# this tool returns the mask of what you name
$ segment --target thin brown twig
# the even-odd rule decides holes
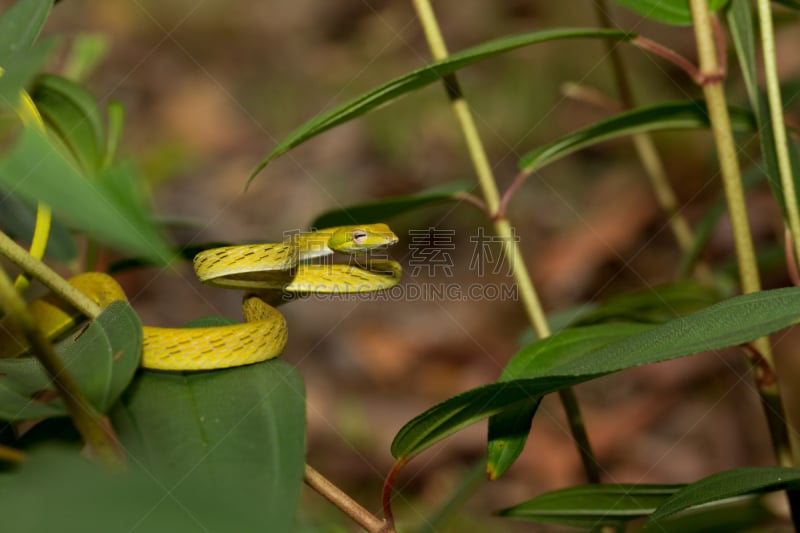
[[[304,480],[307,485],[324,497],[362,527],[371,533],[389,533],[395,531],[392,529],[386,529],[387,522],[377,518],[340,489],[311,466],[306,463],[304,474]]]

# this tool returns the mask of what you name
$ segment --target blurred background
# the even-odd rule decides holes
[[[57,4],[46,29],[70,41],[85,33],[106,36],[108,52],[87,83],[100,102],[120,100],[128,111],[122,152],[136,161],[147,178],[157,212],[170,220],[172,241],[189,246],[209,242],[280,241],[286,231],[306,229],[322,211],[475,178],[458,126],[438,84],[318,137],[272,162],[245,191],[247,176],[278,142],[311,117],[429,61],[428,48],[410,3],[375,0],[122,1],[70,0]],[[495,261],[499,248],[489,240],[490,269],[476,271],[476,236],[493,234],[483,214],[467,203],[450,202],[387,220],[401,240],[389,253],[406,267],[404,287],[457,287],[445,298],[401,290],[394,297],[340,301],[312,298],[283,306],[291,332],[284,358],[297,366],[306,381],[308,400],[308,462],[378,514],[381,484],[393,461],[388,448],[395,433],[413,416],[461,391],[493,381],[518,348],[527,323],[521,304],[512,297],[463,298],[469,285],[514,286],[506,270]],[[625,140],[582,151],[537,173],[515,195],[507,211],[546,309],[554,313],[636,287],[645,289],[673,279],[681,257],[630,143]],[[773,462],[760,406],[741,354],[732,351],[631,370],[580,386],[577,391],[606,482],[688,482],[724,468]],[[610,64],[603,42],[580,40],[527,47],[480,63],[458,73],[502,191],[514,177],[519,157],[527,151],[608,115],[610,110],[564,95],[563,84],[571,82],[616,98]],[[504,478],[488,484],[478,478],[453,531],[541,530],[492,517],[491,512],[549,490],[582,482],[581,468],[558,401],[546,397],[523,456]],[[590,2],[439,0],[434,4],[451,52],[504,35],[548,27],[597,25]],[[177,325],[208,314],[240,318],[240,294],[200,286],[186,261],[165,269],[140,269],[119,275],[135,308],[147,325]],[[400,477],[395,511],[401,523],[421,525],[466,478],[485,455],[485,425],[479,424],[450,438],[412,462]],[[657,143],[688,220],[696,222],[720,193],[715,160],[707,132],[657,134]],[[639,104],[701,96],[683,72],[632,47],[623,48]],[[693,59],[692,30],[658,25],[612,6],[614,24],[658,40]],[[774,249],[782,239],[780,216],[765,187],[750,194],[753,230],[759,244]],[[317,494],[305,490],[299,521],[310,530],[336,531],[355,529]],[[728,264],[733,256],[729,226],[721,222],[704,257],[715,266]],[[799,75],[800,55],[780,52],[797,47],[797,37],[779,27],[779,65],[784,80]],[[763,272],[769,287],[788,284],[780,261]],[[758,140],[742,138],[743,165],[758,160]],[[733,102],[746,102],[735,66],[729,87]],[[434,250],[441,263],[413,263],[419,248]],[[788,335],[778,341],[779,353],[794,344]],[[797,105],[788,101],[790,120],[797,120]]]

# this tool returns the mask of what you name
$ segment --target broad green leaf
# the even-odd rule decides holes
[[[592,528],[602,526],[616,526],[629,520],[649,515],[680,489],[684,485],[648,485],[626,484],[612,485],[598,484],[577,486],[545,493],[523,503],[498,511],[500,516],[532,521],[540,523]]]
[[[522,156],[519,163],[520,168],[527,171],[533,171],[586,147],[608,140],[643,132],[705,128],[709,127],[709,120],[705,103],[700,101],[677,101],[630,110],[600,121],[533,150]],[[729,107],[732,129],[740,131],[756,131],[756,124],[752,113],[744,109]]]
[[[375,223],[384,221],[389,218],[423,207],[449,201],[457,200],[460,193],[466,192],[472,189],[473,185],[468,182],[456,182],[433,188],[411,195],[390,198],[358,205],[350,206],[325,212],[316,218],[310,227],[318,229],[342,225]]]
[[[777,156],[773,126],[766,95],[758,86],[757,79],[756,44],[750,3],[746,0],[734,0],[728,12],[728,21],[751,106],[755,113],[758,127],[759,138],[765,170],[771,190],[786,217],[785,197],[784,196]],[[787,145],[795,191],[795,203],[800,202],[800,158],[794,145],[787,141]]]
[[[307,122],[288,136],[264,158],[250,176],[250,180],[275,158],[315,136],[336,126],[351,120],[413,91],[429,85],[467,66],[482,60],[508,51],[538,43],[555,40],[590,38],[618,40],[631,40],[636,34],[620,31],[584,28],[561,28],[535,31],[499,38],[453,54],[449,57],[403,75],[377,88],[319,115]]]
[[[52,8],[53,0],[18,0],[0,15],[0,66],[6,67],[12,57],[29,49],[36,40],[42,29]]]
[[[0,201],[0,231],[6,233],[9,237],[30,243],[35,229],[36,214],[35,209],[21,202],[12,196],[6,195]],[[77,246],[74,239],[64,226],[57,220],[52,220],[49,238],[45,252],[46,257],[65,262],[74,260],[78,253]]]
[[[688,0],[614,0],[616,3],[626,7],[650,19],[668,24],[677,25],[690,25],[692,22],[692,18]],[[709,8],[711,12],[717,11],[727,3],[727,0],[708,0]]]
[[[89,401],[101,412],[107,412],[132,379],[139,365],[142,343],[142,329],[138,317],[126,302],[118,301],[111,304],[84,330],[80,331],[56,345],[56,352],[61,356],[65,366]],[[31,398],[45,391],[54,391],[50,379],[34,357],[22,357],[10,359],[0,359],[0,373],[7,390],[18,395],[18,400],[0,402],[0,418],[7,420],[19,420],[55,416],[63,416],[67,414],[60,400],[54,396],[46,403]],[[46,414],[42,414],[43,407],[47,407]]]
[[[26,128],[16,146],[0,160],[0,188],[31,203],[42,201],[51,206],[54,212],[72,227],[116,249],[140,255],[155,263],[162,264],[173,258],[171,252],[150,216],[144,209],[142,197],[129,182],[129,171],[126,166],[112,169],[97,182],[91,182],[75,168],[45,136],[34,128]]]
[[[104,157],[104,135],[101,114],[92,96],[81,86],[65,78],[49,74],[45,74],[37,77],[31,91],[31,95],[48,129],[61,140],[86,174],[93,177],[99,174]]]
[[[54,38],[39,41],[29,49],[19,53],[8,59],[5,64],[0,65],[3,69],[3,73],[0,77],[0,106],[17,107],[19,103],[20,93],[50,57],[58,42]]]
[[[792,287],[734,297],[689,315],[671,321],[613,343],[561,365],[549,368],[544,375],[489,384],[460,394],[433,407],[408,422],[397,434],[392,445],[392,454],[398,458],[409,458],[449,435],[480,420],[525,404],[544,394],[626,368],[664,361],[693,354],[741,344],[785,328],[800,322],[800,288]]]
[[[613,323],[569,329],[540,341],[526,346],[511,359],[502,372],[499,381],[506,381],[543,375],[556,366],[561,365],[595,351],[607,345],[648,329],[653,326],[641,324]],[[497,479],[512,465],[522,451],[526,443],[532,420],[541,398],[536,396],[521,405],[492,416],[489,420],[487,470],[490,479]]]
[[[759,494],[780,490],[800,488],[800,469],[781,467],[747,467],[716,473],[688,485],[677,492],[659,507],[649,518],[645,524],[645,529],[658,530],[660,521],[679,512],[695,507],[739,496]]]
[[[225,503],[233,498],[248,503],[242,510],[248,523],[257,522],[271,531],[291,531],[304,471],[305,439],[305,400],[302,380],[294,368],[279,359],[220,371],[187,373],[141,372],[111,414],[112,422],[131,460],[141,465],[165,491],[184,490],[198,482],[213,481],[213,486],[207,486],[207,501]],[[213,514],[220,504],[214,504],[212,509],[187,503],[186,511],[201,518]],[[231,523],[227,531],[242,530]],[[151,526],[141,530],[157,530]]]
[[[187,533],[205,532],[214,533],[270,531],[280,532],[293,530],[282,517],[268,515],[265,510],[274,508],[270,493],[259,490],[255,481],[245,480],[238,486],[223,481],[200,468],[184,483],[166,485],[140,462],[131,459],[123,472],[105,470],[81,455],[79,449],[52,447],[31,450],[26,461],[13,471],[0,474],[0,513],[3,517],[3,530],[12,533],[56,532],[65,533],[152,532]],[[177,441],[176,446],[186,444]]]

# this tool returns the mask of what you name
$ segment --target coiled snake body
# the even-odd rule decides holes
[[[278,356],[286,346],[288,328],[284,316],[274,306],[297,295],[312,293],[327,293],[340,294],[377,291],[392,287],[399,282],[401,271],[400,265],[393,261],[368,257],[368,252],[397,242],[397,238],[385,224],[341,226],[292,236],[280,243],[231,246],[211,249],[199,253],[194,260],[195,271],[200,281],[207,285],[248,291],[243,301],[244,323],[224,326],[195,328],[178,328],[144,327],[141,366],[161,370],[198,370],[224,368],[259,362]],[[51,295],[31,303],[30,309],[39,324],[52,335],[58,335],[74,325],[75,313]],[[103,307],[114,301],[125,299],[124,292],[114,279],[102,273],[89,272],[72,278],[70,282]],[[336,252],[349,255],[351,259],[348,264],[309,263],[314,259],[330,255]],[[3,352],[0,356],[16,355]]]

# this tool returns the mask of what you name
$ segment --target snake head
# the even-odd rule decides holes
[[[398,242],[398,238],[386,224],[379,223],[372,224],[345,226],[338,227],[331,236],[328,243],[329,248],[337,252],[350,253],[356,253],[373,249],[378,247],[391,245]]]

